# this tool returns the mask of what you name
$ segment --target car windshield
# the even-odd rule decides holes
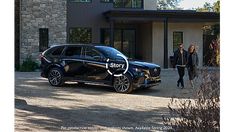
[[[95,46],[100,52],[104,54],[105,57],[112,59],[124,59],[116,54],[119,54],[127,58],[126,56],[119,51],[114,48],[105,46]]]

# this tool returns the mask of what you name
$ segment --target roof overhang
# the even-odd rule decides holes
[[[219,13],[211,12],[197,12],[193,10],[127,10],[129,11],[123,10],[111,10],[103,13],[107,21],[162,21],[166,19],[169,21],[167,22],[219,22],[220,20],[220,15]]]

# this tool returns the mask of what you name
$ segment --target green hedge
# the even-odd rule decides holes
[[[39,68],[39,64],[37,62],[33,61],[31,57],[27,57],[29,58],[26,58],[25,62],[24,60],[21,66],[20,67],[19,71],[24,72],[30,72],[34,71]]]

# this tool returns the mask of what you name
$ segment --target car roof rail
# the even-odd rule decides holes
[[[61,45],[62,44],[56,44],[58,43],[50,45],[50,48]]]

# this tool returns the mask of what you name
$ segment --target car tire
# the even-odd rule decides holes
[[[53,86],[62,86],[64,82],[63,77],[63,72],[58,68],[52,68],[51,70],[50,68],[48,75],[48,79],[49,83]]]
[[[130,75],[129,74],[125,74],[119,77],[114,77],[113,85],[116,91],[116,92],[121,93],[131,93],[133,90],[132,83],[132,79]]]

